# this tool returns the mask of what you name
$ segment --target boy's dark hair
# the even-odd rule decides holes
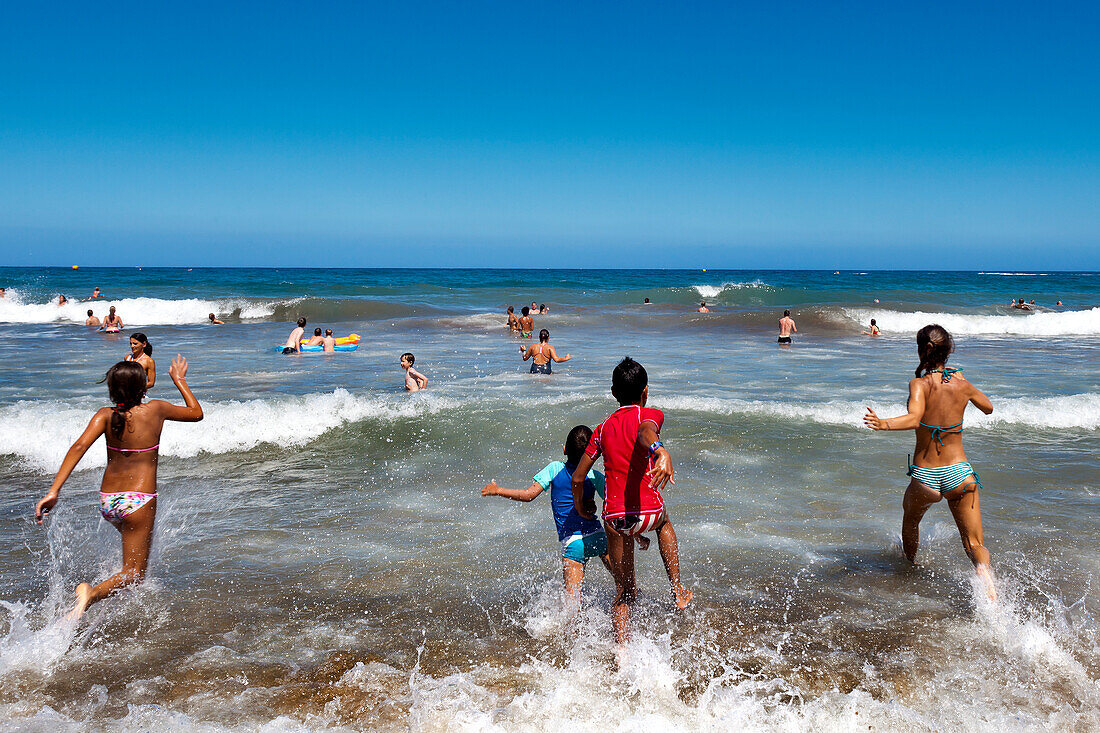
[[[507,308],[507,312],[510,313],[514,313],[514,306],[509,305]]]
[[[316,329],[315,327],[314,335],[319,337],[322,333],[322,329],[318,327]]]
[[[307,325],[307,321],[305,317],[299,317],[297,320],[297,324],[298,326],[303,328]]]
[[[648,383],[648,376],[644,366],[627,356],[615,367],[612,377],[612,393],[620,405],[638,404]]]
[[[325,332],[326,336],[329,336],[333,334],[332,329],[326,329]]]
[[[576,465],[580,460],[583,455],[592,435],[592,429],[585,425],[577,425],[571,429],[566,440],[565,447],[567,462],[572,465]]]
[[[784,310],[784,317],[789,317],[790,313],[790,311],[788,310]]]
[[[407,352],[401,355],[401,359],[407,360],[409,363],[411,365],[415,363],[415,358],[413,354],[409,352]]]
[[[87,313],[88,317],[92,317],[93,315],[93,311],[92,309],[88,309]]]
[[[523,306],[521,310],[522,315],[524,316],[528,316],[531,309],[527,306]]]
[[[540,343],[548,342],[550,335],[549,331],[546,329],[542,329],[539,335],[539,339]]]

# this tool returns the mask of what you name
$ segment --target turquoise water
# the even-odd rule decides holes
[[[1100,357],[1100,275],[1093,273],[976,273],[712,271],[259,270],[0,269],[0,453],[9,477],[0,522],[0,711],[2,725],[122,729],[512,729],[887,728],[1091,729],[1100,726],[1100,610],[1091,584],[1100,567]],[[618,666],[609,636],[610,579],[599,566],[589,570],[579,634],[560,614],[560,565],[547,496],[527,505],[479,496],[489,478],[519,489],[559,452],[571,425],[598,423],[612,408],[609,371],[627,353],[648,367],[652,404],[667,412],[663,438],[676,460],[677,484],[665,493],[697,604],[686,614],[676,614],[664,592],[659,555],[641,555],[638,633]],[[78,581],[111,573],[120,556],[116,530],[99,520],[94,501],[105,451],[93,447],[69,482],[48,531],[33,525],[29,516],[71,443],[106,396],[95,380],[128,350],[125,337],[96,334],[80,325],[89,306],[101,317],[108,304],[152,342],[161,377],[151,397],[175,399],[166,370],[172,354],[185,353],[206,420],[165,428],[152,580],[93,608],[86,626],[70,632],[50,624]],[[980,599],[946,506],[934,506],[922,524],[921,568],[909,568],[898,546],[907,434],[872,434],[860,428],[863,406],[898,415],[915,362],[914,332],[934,320],[956,334],[955,364],[993,398],[995,412],[967,415],[967,453],[982,475],[985,531],[1005,600],[995,607]],[[528,375],[502,312],[535,300],[551,309],[535,321],[571,359],[548,378]],[[314,325],[363,336],[355,353],[282,357],[272,352],[300,314]],[[398,357],[408,350],[432,382],[423,394],[404,395]],[[800,329],[790,350],[775,345],[776,320],[789,307]],[[56,306],[56,295],[85,298],[97,284],[111,301]],[[1036,299],[1031,314],[1008,309],[1010,298]],[[859,335],[872,317],[884,331],[878,340]],[[227,325],[204,324],[211,311]],[[713,313],[694,313],[703,298]]]

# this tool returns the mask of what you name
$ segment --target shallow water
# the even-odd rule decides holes
[[[8,479],[0,523],[0,727],[24,730],[252,730],[353,729],[475,730],[914,729],[1092,730],[1100,726],[1100,604],[1091,586],[1100,569],[1100,275],[1088,274],[689,272],[558,272],[239,270],[0,270],[10,299],[0,302],[0,448]],[[560,563],[547,496],[527,505],[479,495],[488,479],[518,488],[557,455],[571,425],[598,423],[612,408],[609,371],[625,353],[643,361],[650,374],[651,404],[667,412],[663,437],[676,461],[677,481],[665,494],[696,603],[682,615],[669,602],[657,548],[640,555],[636,636],[618,661],[610,636],[611,579],[591,564],[580,624],[568,624],[560,612]],[[117,532],[99,519],[95,499],[105,451],[94,446],[71,479],[46,530],[30,517],[66,450],[106,395],[95,380],[128,349],[124,338],[93,334],[77,324],[88,304],[50,304],[58,292],[77,297],[97,284],[154,345],[160,377],[151,397],[176,399],[166,369],[180,351],[191,360],[190,383],[207,411],[203,423],[167,425],[162,442],[159,508],[150,583],[95,606],[79,628],[57,622],[77,581],[106,577],[121,561]],[[983,520],[1003,598],[992,606],[976,590],[946,505],[933,507],[923,522],[920,567],[911,568],[900,553],[900,502],[911,435],[871,433],[860,428],[865,404],[890,415],[902,410],[914,359],[913,331],[937,320],[957,334],[954,363],[994,399],[994,415],[967,414],[967,453],[983,477]],[[535,298],[552,308],[535,322],[571,360],[549,378],[527,375],[500,313]],[[283,357],[272,352],[300,312],[314,324],[364,336],[356,353]],[[397,357],[408,350],[432,381],[426,393],[405,396]],[[793,349],[775,346],[775,321],[786,306],[800,325]],[[1025,315],[1004,305],[1022,294],[1046,309]],[[873,316],[885,334],[874,341],[858,334]],[[228,320],[219,328],[200,323],[211,310]],[[692,305],[705,296],[715,312],[696,315]]]

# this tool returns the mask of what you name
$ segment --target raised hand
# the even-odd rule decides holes
[[[657,455],[653,468],[648,471],[646,475],[650,482],[650,486],[655,490],[659,490],[669,483],[675,484],[673,479],[674,471],[670,455],[667,450],[659,449]]]
[[[188,368],[187,360],[178,353],[173,360],[169,370],[169,374],[173,381],[181,380],[185,380]]]
[[[867,412],[863,417],[864,422],[867,427],[874,430],[883,430],[887,429],[885,420],[878,417],[876,413],[868,406]]]

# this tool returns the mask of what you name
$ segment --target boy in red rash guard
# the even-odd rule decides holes
[[[636,596],[633,535],[656,530],[660,549],[677,607],[684,610],[692,599],[692,592],[683,587],[680,580],[677,538],[664,506],[659,490],[673,479],[674,471],[669,453],[660,441],[659,434],[664,418],[662,411],[645,407],[648,396],[648,376],[643,366],[627,357],[613,370],[612,393],[621,406],[594,430],[585,452],[573,473],[572,486],[577,514],[587,518],[595,516],[584,505],[584,479],[601,454],[604,460],[606,491],[603,512],[611,569],[616,581],[617,595],[613,605],[613,621],[619,643],[626,641],[630,607]]]

